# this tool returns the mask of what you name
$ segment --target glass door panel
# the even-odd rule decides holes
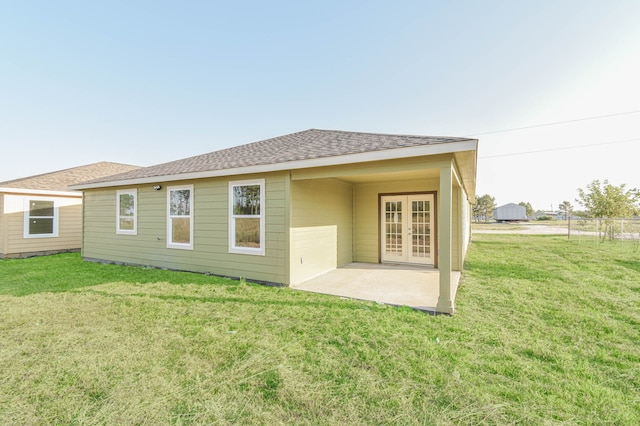
[[[431,258],[432,245],[431,234],[431,201],[427,199],[422,199],[426,196],[410,196],[411,214],[411,221],[409,233],[411,237],[411,246],[408,255],[408,262],[413,263],[432,263]]]
[[[404,261],[405,257],[405,228],[403,210],[404,200],[397,197],[385,197],[382,203],[383,214],[382,217],[383,221],[382,240],[382,257],[383,261]]]
[[[413,195],[385,196],[381,199],[381,258],[383,262],[415,263],[420,264],[433,264],[433,218],[432,214],[433,194],[418,194]]]

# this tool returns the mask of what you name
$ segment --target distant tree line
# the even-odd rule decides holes
[[[493,212],[496,207],[496,203],[495,198],[488,194],[476,198],[476,203],[473,207],[473,220],[476,222],[486,222],[493,218]]]

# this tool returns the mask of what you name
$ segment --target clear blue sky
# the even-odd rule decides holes
[[[0,181],[106,160],[146,166],[310,128],[431,135],[467,136],[486,132],[640,110],[640,1],[344,1],[313,2],[120,1],[1,1],[0,10]],[[478,194],[493,194],[499,203],[529,201],[539,210],[576,197],[576,189],[598,179],[640,187],[640,113],[480,136]],[[560,148],[628,140],[634,141],[564,150]],[[493,156],[550,149],[557,151],[499,157]]]

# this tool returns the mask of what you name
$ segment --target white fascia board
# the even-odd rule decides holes
[[[464,141],[384,150],[361,153],[277,163],[216,170],[172,175],[164,175],[117,181],[73,185],[69,188],[80,190],[107,187],[187,180],[238,175],[262,173],[318,167],[360,163],[366,162],[424,156],[459,152],[464,151],[473,151],[477,149],[477,139],[470,139]]]
[[[0,187],[0,193],[20,194],[48,196],[58,196],[69,197],[82,198],[82,193],[77,191],[57,191],[45,190],[27,189],[4,187]]]

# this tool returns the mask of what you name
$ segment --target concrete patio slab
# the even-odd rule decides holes
[[[294,289],[332,295],[393,305],[406,306],[422,310],[435,312],[439,293],[439,271],[432,267],[390,264],[351,263],[293,287]],[[457,289],[460,273],[452,270],[452,288]]]

